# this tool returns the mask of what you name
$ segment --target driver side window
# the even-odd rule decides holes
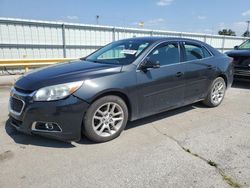
[[[178,43],[171,43],[165,44],[167,43],[163,44],[162,44],[156,47],[148,56],[149,61],[158,62],[159,62],[161,66],[173,64],[179,63],[180,61],[179,47]]]

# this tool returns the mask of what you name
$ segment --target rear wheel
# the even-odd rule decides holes
[[[224,79],[221,77],[217,77],[213,82],[211,86],[207,96],[205,100],[202,102],[206,105],[210,107],[215,107],[219,105],[220,105],[224,98],[226,89],[226,85]]]
[[[97,100],[92,104],[91,105],[87,111],[84,120],[84,127],[83,132],[86,136],[88,138],[93,141],[98,142],[103,142],[111,140],[117,137],[118,137],[125,127],[127,123],[128,115],[128,110],[126,105],[124,101],[119,97],[110,95],[111,96],[106,96],[101,98]]]

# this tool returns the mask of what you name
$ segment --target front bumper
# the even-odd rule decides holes
[[[64,99],[56,101],[40,102],[33,102],[31,95],[21,95],[15,92],[11,94],[11,95],[21,100],[25,103],[24,107],[20,114],[14,113],[13,112],[10,107],[9,113],[10,119],[11,124],[19,131],[29,134],[37,134],[43,136],[52,138],[64,141],[77,141],[81,139],[81,131],[82,121],[85,113],[89,105],[88,103],[72,95]],[[51,122],[55,123],[61,127],[61,131],[45,131],[31,129],[33,124],[34,126],[34,122]]]

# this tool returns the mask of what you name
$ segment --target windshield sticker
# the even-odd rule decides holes
[[[123,49],[120,53],[124,54],[128,54],[133,55],[137,53],[137,50]]]

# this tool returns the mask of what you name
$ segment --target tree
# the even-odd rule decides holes
[[[236,33],[230,29],[223,29],[217,32],[219,33],[217,34],[221,35],[234,36],[236,36]]]
[[[249,31],[245,31],[242,35],[244,37],[250,37],[250,32]]]

